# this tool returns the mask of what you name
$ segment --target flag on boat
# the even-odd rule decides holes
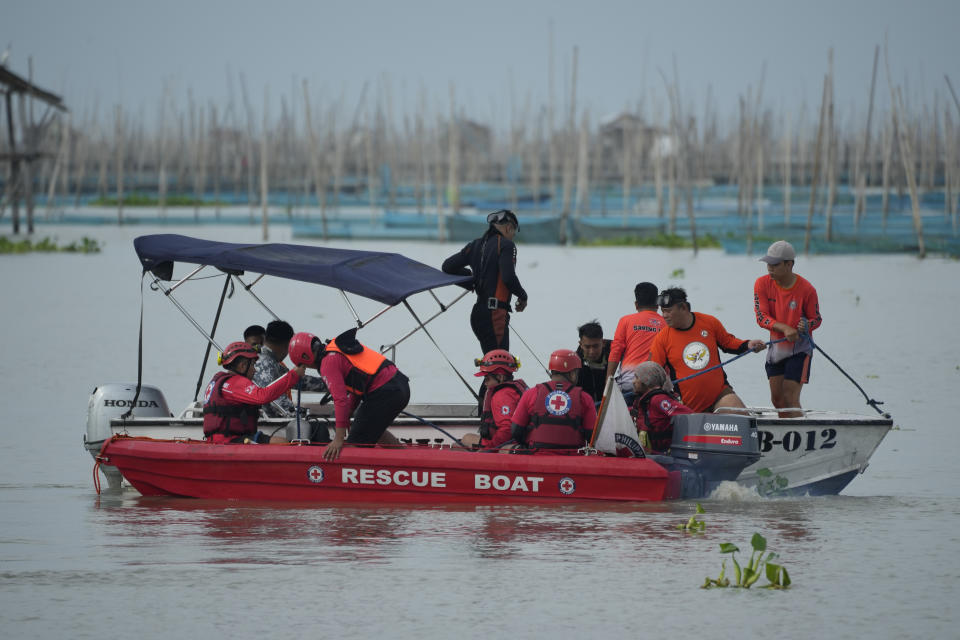
[[[644,457],[643,449],[639,441],[637,429],[618,385],[614,384],[614,377],[608,376],[606,383],[592,443],[593,447],[600,451],[614,455]]]

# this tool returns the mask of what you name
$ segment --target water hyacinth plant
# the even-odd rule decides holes
[[[789,588],[791,582],[787,569],[781,565],[773,562],[778,556],[772,552],[763,557],[766,550],[766,539],[758,533],[754,533],[750,543],[753,549],[749,562],[745,567],[741,567],[736,558],[736,553],[740,551],[738,547],[730,543],[720,543],[721,554],[730,554],[734,572],[732,582],[726,575],[726,560],[723,561],[721,572],[718,578],[714,579],[707,577],[701,588],[724,587],[733,586],[743,588],[750,588],[765,573],[768,583],[764,588],[781,589]]]
[[[686,523],[680,524],[677,525],[677,529],[691,533],[703,533],[706,525],[705,521],[697,519],[695,515],[704,514],[705,511],[700,503],[696,503],[696,514],[690,517]]]

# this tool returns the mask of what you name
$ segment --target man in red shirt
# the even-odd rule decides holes
[[[771,401],[775,408],[800,408],[800,396],[802,385],[808,382],[812,352],[811,332],[822,324],[816,289],[806,280],[793,272],[796,251],[789,242],[781,240],[772,244],[760,261],[767,263],[768,274],[757,279],[754,286],[754,304],[758,326],[769,330],[771,341],[787,339],[772,346],[767,355],[766,369],[771,391]],[[796,411],[780,411],[780,417],[800,417],[803,413]]]
[[[744,407],[743,402],[734,392],[722,368],[711,368],[720,363],[719,351],[739,354],[751,350],[757,353],[766,347],[763,340],[742,340],[727,332],[718,319],[708,314],[692,312],[685,292],[681,287],[663,290],[658,299],[662,314],[667,326],[657,334],[651,346],[650,359],[664,367],[672,379],[677,381],[677,387],[683,402],[695,412],[711,412],[726,407]]]
[[[629,404],[632,400],[633,390],[632,380],[635,367],[649,358],[650,348],[654,338],[665,325],[663,317],[657,311],[657,286],[648,282],[641,282],[634,288],[636,312],[622,317],[618,323],[610,349],[606,377],[613,375],[619,364],[621,373],[616,379]]]
[[[514,412],[512,428],[513,437],[520,443],[528,448],[549,450],[553,453],[563,452],[574,453],[590,442],[597,418],[597,413],[591,396],[576,384],[579,369],[583,365],[579,357],[571,350],[561,349],[553,352],[549,362],[550,380],[530,388],[524,392]]]

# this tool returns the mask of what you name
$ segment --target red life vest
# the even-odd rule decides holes
[[[539,383],[536,388],[537,394],[530,416],[530,423],[525,439],[526,444],[530,447],[547,449],[558,448],[581,448],[587,443],[587,432],[582,428],[583,416],[583,407],[581,401],[582,388],[563,382]]]
[[[219,433],[231,436],[252,434],[256,432],[259,415],[259,405],[240,403],[223,395],[222,390],[223,384],[228,380],[235,377],[243,377],[229,371],[221,371],[216,373],[206,389],[203,410],[203,426],[204,436],[208,437],[215,433]]]
[[[672,444],[673,430],[672,420],[670,417],[655,423],[651,419],[649,412],[650,404],[656,401],[663,402],[657,398],[662,398],[684,410],[677,413],[686,413],[691,411],[687,408],[682,406],[675,395],[661,389],[652,389],[634,401],[634,407],[638,432],[646,432],[650,440],[650,448],[655,452],[664,452],[670,449]]]
[[[354,354],[349,354],[340,349],[334,340],[326,344],[326,351],[339,353],[349,360],[352,366],[344,379],[345,387],[352,393],[361,397],[367,390],[370,383],[376,374],[383,368],[392,364],[384,355],[363,345],[361,352]]]
[[[479,432],[481,437],[485,440],[490,440],[497,431],[497,426],[495,422],[492,410],[492,399],[496,392],[503,388],[510,387],[516,390],[520,397],[528,388],[527,384],[522,379],[505,381],[492,389],[488,389],[485,394],[482,411],[480,417],[480,423]]]

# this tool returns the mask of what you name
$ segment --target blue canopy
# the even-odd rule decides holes
[[[208,241],[175,234],[158,234],[137,237],[134,241],[135,249],[145,271],[149,270],[162,279],[171,280],[173,262],[181,262],[213,266],[228,272],[251,272],[324,285],[343,290],[390,305],[395,305],[414,293],[453,284],[469,285],[471,277],[448,275],[437,269],[395,253],[351,250],[312,246],[274,243],[268,244],[245,244]]]

